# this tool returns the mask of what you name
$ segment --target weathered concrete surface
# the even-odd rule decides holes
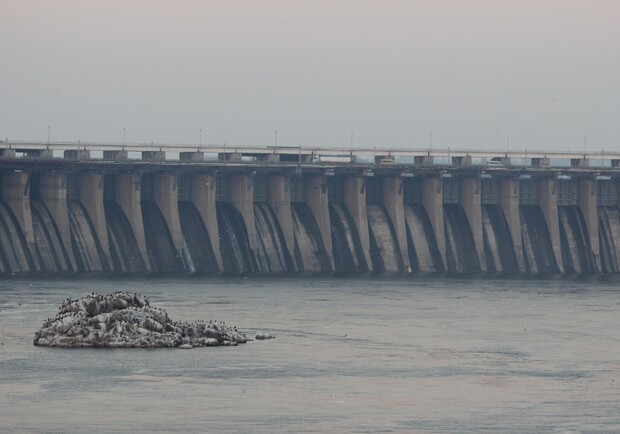
[[[147,271],[152,271],[148,253],[146,246],[146,241],[141,206],[141,194],[140,173],[123,173],[116,175],[114,184],[115,188],[114,195],[115,200],[119,205],[125,214],[129,222],[135,237]]]
[[[593,178],[585,178],[579,180],[578,189],[578,205],[583,215],[588,233],[590,245],[596,271],[601,271],[599,232],[599,227],[597,201],[597,194],[596,183]]]
[[[407,272],[411,272],[411,268],[409,260],[406,229],[403,192],[404,190],[404,179],[401,177],[385,177],[383,180],[382,189],[383,195],[382,200],[394,228],[398,245],[403,265],[403,271]]]
[[[511,235],[520,273],[526,272],[522,247],[521,226],[521,222],[519,204],[519,183],[517,179],[505,178],[500,181],[500,205],[508,226]]]
[[[423,205],[433,228],[439,252],[441,256],[444,267],[446,263],[446,246],[444,224],[443,197],[443,185],[441,176],[430,176],[423,179],[422,199]]]
[[[214,174],[197,174],[192,177],[191,200],[198,211],[204,223],[210,238],[218,269],[223,271],[223,265],[220,247],[220,242],[219,229],[217,221],[216,196],[216,178]]]
[[[290,177],[278,176],[274,175],[269,177],[267,181],[267,202],[276,215],[278,221],[280,225],[289,254],[294,258],[294,248],[295,244],[290,195]]]
[[[305,182],[305,194],[307,203],[319,228],[327,254],[329,258],[332,270],[336,268],[334,263],[330,220],[328,198],[328,184],[327,179],[323,176],[309,176],[304,178]]]
[[[366,205],[366,182],[365,178],[358,176],[349,176],[345,178],[344,193],[344,201],[349,211],[356,226],[364,255],[369,271],[372,271],[372,259],[370,253],[370,236],[368,226],[368,219]]]
[[[545,178],[540,181],[539,207],[541,207],[549,232],[558,269],[560,272],[564,272],[564,266],[562,257],[559,224],[559,220],[557,207],[556,180],[553,178]]]
[[[487,269],[484,247],[484,241],[482,219],[481,199],[480,178],[464,177],[459,180],[459,195],[460,201],[468,220],[472,233],[480,265],[481,271],[485,272]]]

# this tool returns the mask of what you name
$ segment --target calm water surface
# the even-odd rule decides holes
[[[0,281],[0,432],[211,432],[216,433],[331,432],[620,432],[620,290],[617,283],[564,281],[413,279],[207,279]],[[66,297],[78,298],[93,291],[108,292],[128,289],[148,295],[153,305],[166,309],[174,320],[220,319],[253,335],[259,330],[276,334],[276,340],[252,342],[236,347],[185,350],[171,349],[61,349],[33,347],[33,334]]]

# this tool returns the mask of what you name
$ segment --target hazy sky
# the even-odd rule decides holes
[[[202,143],[253,144],[273,145],[277,129],[279,145],[344,146],[365,147],[428,147],[432,136],[433,147],[506,149],[508,139],[511,148],[584,150],[584,143],[588,150],[620,150],[620,0],[414,1],[315,0],[309,1],[171,1],[0,0],[0,138],[46,141],[50,125],[51,141],[122,141],[125,127],[127,142],[199,143],[202,128]]]

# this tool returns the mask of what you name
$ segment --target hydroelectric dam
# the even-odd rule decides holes
[[[620,271],[620,153],[516,151],[490,151],[435,149],[352,150],[330,148],[115,144],[6,141],[0,141],[0,275],[19,275],[87,273],[125,274],[130,273],[319,274],[323,273],[450,274],[614,274]]]

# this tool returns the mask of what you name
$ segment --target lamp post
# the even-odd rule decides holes
[[[124,126],[123,131],[123,146],[125,146],[126,142],[126,129]]]
[[[199,146],[203,145],[202,144],[202,129],[200,129],[199,142]]]

